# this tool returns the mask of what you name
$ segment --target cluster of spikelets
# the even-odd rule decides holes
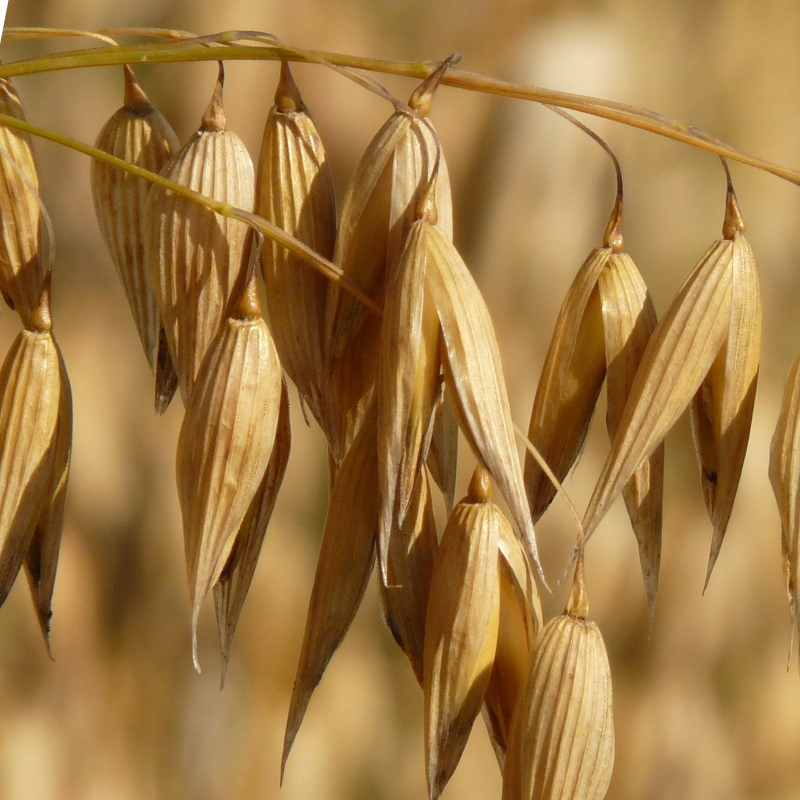
[[[285,63],[267,120],[256,169],[240,139],[227,126],[222,103],[223,69],[198,131],[182,146],[125,67],[125,104],[100,131],[97,148],[241,211],[260,216],[308,247],[343,277],[333,282],[289,250],[169,189],[99,160],[92,165],[92,188],[99,225],[121,279],[155,384],[155,408],[163,413],[178,389],[186,409],[175,458],[191,606],[195,665],[197,614],[210,593],[215,601],[224,668],[288,460],[291,440],[286,373],[327,440],[330,497],[284,741],[284,767],[315,687],[350,626],[375,565],[386,623],[423,689],[426,766],[430,798],[438,797],[457,766],[476,717],[482,712],[503,773],[503,798],[603,798],[610,781],[614,752],[610,670],[601,635],[588,616],[582,547],[616,498],[623,494],[635,534],[652,618],[660,565],[665,434],[689,408],[704,496],[714,529],[706,581],[716,561],[733,507],[749,436],[760,354],[761,306],[758,273],[729,177],[723,233],[694,268],[660,323],[641,275],[622,245],[622,184],[601,246],[590,253],[563,301],[534,401],[524,470],[519,458],[497,342],[485,302],[452,242],[452,208],[446,163],[428,113],[448,60],[401,103],[375,137],[354,172],[337,219],[333,186],[321,140]],[[24,325],[0,372],[0,603],[24,562],[44,632],[48,629],[69,462],[72,408],[66,370],[51,330],[47,228],[28,138],[4,127],[0,131],[1,291]],[[544,582],[533,529],[580,455],[604,379],[607,383],[610,451],[586,511],[574,555],[575,572],[564,615],[544,624],[535,580]],[[787,588],[795,621],[799,620],[800,358],[794,363],[773,447],[771,475],[781,512]],[[459,431],[478,463],[465,498],[455,504]],[[2,110],[21,119],[22,111],[10,82],[0,81]],[[433,513],[433,486],[442,492],[449,518],[440,536]],[[507,505],[513,525],[492,499],[494,482]],[[347,283],[361,287],[373,308],[346,291]],[[259,301],[258,271],[263,277],[267,324]]]

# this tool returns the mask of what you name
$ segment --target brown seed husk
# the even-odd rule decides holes
[[[395,640],[409,659],[417,681],[422,685],[425,620],[429,596],[431,578],[438,548],[438,540],[427,471],[421,469],[407,514],[402,524],[393,531],[390,539],[387,564],[387,581],[379,581],[384,614],[387,624]]]
[[[532,519],[526,497],[523,476],[515,444],[513,425],[498,346],[488,310],[477,286],[453,244],[436,226],[430,226],[426,283],[436,306],[442,330],[443,350],[443,370],[447,389],[457,410],[460,426],[477,457],[487,468],[500,489],[523,539],[524,545],[540,577],[544,581],[537,550]]]
[[[66,366],[54,338],[59,360],[60,397],[53,463],[44,507],[35,528],[33,536],[25,558],[25,568],[34,604],[49,654],[53,658],[49,635],[52,612],[52,600],[63,528],[64,511],[71,456],[73,419],[72,395]]]
[[[437,161],[438,143],[431,126],[402,109],[398,109],[373,139],[355,170],[344,198],[333,260],[344,273],[378,302],[382,302],[387,278],[402,253],[420,201],[427,188]],[[332,363],[342,357],[366,317],[367,309],[347,293],[331,284],[326,311],[325,350],[327,363]],[[452,239],[452,205],[447,167],[443,158],[439,158],[436,198],[440,228]],[[445,68],[444,64],[412,94],[408,105],[421,116],[427,116],[434,93]]]
[[[512,725],[504,773],[503,800],[567,800],[602,800],[610,784],[614,758],[614,737],[611,675],[603,639],[597,626],[585,618],[587,607],[580,560],[576,573],[580,586],[574,582],[565,613],[546,625],[538,638],[530,664],[524,693]]]
[[[716,562],[727,528],[740,479],[750,431],[760,360],[762,310],[758,270],[752,250],[741,232],[737,232],[733,239],[731,315],[727,337],[708,373],[695,396],[691,407],[694,439],[700,465],[704,497],[714,529],[706,577],[706,586]]]
[[[0,292],[10,307],[17,310],[25,325],[37,303],[43,283],[45,265],[42,258],[42,224],[38,177],[29,134],[6,126],[0,126],[0,224],[3,234],[0,238]],[[20,120],[26,119],[20,100],[12,81],[3,77],[0,81],[0,112]]]
[[[691,401],[708,372],[727,335],[731,314],[733,241],[719,240],[713,244],[686,281],[649,340],[609,453],[584,517],[583,526],[586,537],[590,536],[613,502],[641,465],[654,451]]]
[[[562,305],[546,357],[534,400],[528,433],[528,438],[552,470],[559,482],[563,481],[582,451],[606,371],[602,306],[597,280],[613,252],[610,247],[594,249],[576,276]],[[527,453],[525,463],[525,484],[534,524],[539,520],[556,495],[556,488],[532,455]]]
[[[261,549],[288,463],[291,447],[291,428],[290,424],[288,390],[285,381],[282,382],[280,406],[275,439],[266,472],[236,535],[235,541],[227,562],[214,588],[214,597],[222,659],[221,687],[223,687],[233,639],[242,609],[254,575]]]
[[[63,391],[60,353],[49,329],[23,330],[16,338],[0,370],[0,513],[0,605],[4,602],[26,557],[38,524],[49,512],[55,486],[54,467],[59,449],[59,427]]]
[[[425,628],[424,679],[425,750],[428,787],[431,800],[438,798],[457,766],[477,715],[480,710],[491,673],[497,644],[500,598],[498,567],[498,550],[502,513],[491,501],[491,486],[487,470],[479,466],[470,485],[469,495],[456,505],[443,534],[432,577]]]
[[[630,256],[624,253],[613,253],[599,277],[598,284],[602,305],[607,371],[607,427],[610,439],[614,440],[638,369],[648,342],[657,324],[655,309],[642,277]],[[621,490],[636,538],[648,601],[651,624],[653,619],[661,556],[664,458],[663,441]]]
[[[228,560],[243,519],[261,483],[271,457],[281,405],[282,372],[273,341],[266,323],[258,312],[256,289],[254,279],[243,299],[251,304],[242,303],[235,316],[226,318],[203,363],[180,430],[176,468],[184,531],[185,551],[192,609],[193,657],[197,669],[196,628],[199,611],[206,596],[219,579]]]
[[[528,568],[524,553],[507,520],[503,517],[500,530],[499,550],[500,609],[497,647],[492,671],[484,700],[484,716],[494,750],[502,772],[514,711],[523,691],[528,668],[529,654],[535,639],[543,624],[541,605],[533,576]]]
[[[162,330],[157,302],[148,282],[145,254],[147,240],[145,232],[145,206],[150,185],[147,181],[99,161],[92,161],[91,185],[95,211],[101,233],[120,277],[145,355],[152,369],[156,372],[159,338]],[[161,113],[152,106],[129,67],[125,66],[125,104],[109,119],[100,132],[95,143],[95,147],[158,174],[178,147],[178,142],[172,129]]]
[[[218,216],[215,212],[174,194],[154,184],[148,194],[146,211],[148,238],[147,253],[148,275],[158,302],[172,359],[179,377],[184,402],[188,403],[201,363],[220,326],[228,303],[243,281],[240,268],[248,228],[243,222]],[[220,78],[200,128],[163,168],[162,175],[177,183],[247,211],[253,210],[254,174],[251,160],[241,139],[227,128],[222,107],[222,83]]]
[[[287,720],[281,765],[281,777],[311,697],[335,651],[343,640],[358,609],[375,562],[375,542],[380,505],[377,477],[377,415],[374,403],[367,412],[363,424],[339,470],[332,488],[309,605],[302,647]]]
[[[798,499],[800,495],[800,353],[795,358],[788,373],[783,401],[776,429],[771,444],[769,474],[780,514],[781,524],[781,547],[786,589],[790,607],[793,628],[792,641],[800,632],[800,613],[798,615],[800,578],[800,515],[798,511]]]
[[[322,142],[291,75],[288,65],[284,61],[273,107],[265,124],[256,179],[255,212],[272,222],[328,259],[332,258],[336,231],[335,202],[332,178]],[[329,281],[301,259],[272,241],[263,249],[261,262],[266,291],[268,317],[283,368],[295,384],[302,399],[327,435],[333,410],[329,409],[328,370],[324,368],[322,358],[325,305]]]
[[[438,315],[425,280],[429,233],[434,227],[420,219],[412,228],[405,251],[389,280],[382,324],[377,391],[378,437],[378,463],[381,497],[381,516],[378,541],[381,573],[385,575],[390,534],[395,524],[402,526],[417,478],[427,456],[427,434],[431,426],[441,369]]]

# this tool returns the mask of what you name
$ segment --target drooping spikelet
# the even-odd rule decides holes
[[[730,184],[722,239],[714,243],[684,284],[663,319],[659,322],[646,348],[608,456],[582,522],[588,538],[634,472],[651,456],[680,415],[693,402],[695,441],[703,473],[704,492],[714,529],[706,580],[707,585],[727,527],[747,445],[759,362],[761,305],[756,264],[751,249],[743,234],[744,225]]]
[[[42,256],[42,223],[38,176],[28,133],[0,125],[0,225],[2,232],[0,239],[0,292],[10,307],[16,309],[24,325],[38,302],[44,278],[44,260]],[[19,97],[10,79],[2,78],[0,82],[0,112],[21,120],[25,118]]]
[[[359,431],[338,472],[332,487],[310,600],[303,640],[285,731],[281,768],[282,775],[312,694],[322,677],[331,658],[346,634],[360,604],[375,562],[375,538],[380,507],[379,491],[377,485],[377,414],[372,404]]]
[[[491,479],[485,468],[477,467],[469,487],[468,496],[456,505],[443,534],[432,577],[425,627],[424,678],[425,751],[429,798],[436,800],[451,777],[461,757],[474,721],[480,710],[492,670],[497,646],[500,602],[500,585],[498,569],[498,552],[502,513],[492,501]]]
[[[188,404],[201,363],[220,326],[227,306],[235,290],[242,288],[241,262],[247,234],[246,223],[219,216],[211,210],[176,195],[154,184],[148,193],[146,214],[148,275],[159,306],[170,353],[179,378],[184,402]],[[254,174],[251,160],[240,138],[228,129],[222,105],[223,70],[221,64],[219,79],[199,129],[163,168],[162,174],[175,182],[247,211],[253,210]]]
[[[270,461],[281,409],[282,375],[276,350],[266,323],[261,315],[254,274],[230,316],[226,317],[202,364],[179,435],[176,465],[179,496],[183,520],[186,563],[192,609],[193,657],[197,669],[196,628],[199,611],[204,599],[222,576],[242,527],[243,520],[262,483]]]
[[[275,104],[269,112],[264,130],[256,179],[255,213],[273,222],[326,258],[332,258],[336,231],[335,202],[332,178],[321,140],[287,65],[284,61],[275,97]],[[326,387],[330,380],[329,372],[323,365],[323,338],[325,305],[329,282],[324,276],[281,246],[271,241],[261,252],[261,261],[266,293],[266,306],[270,324],[283,368],[295,384],[302,399],[327,434],[328,428],[326,421],[333,412]]]
[[[159,343],[166,348],[166,341],[160,334],[162,329],[157,302],[148,282],[145,258],[147,239],[145,228],[145,207],[150,184],[142,179],[99,161],[92,161],[91,185],[95,211],[101,232],[121,280],[148,363],[155,373],[158,359],[166,359],[170,368],[169,352],[158,353]],[[154,172],[159,172],[179,147],[174,133],[163,115],[151,105],[130,67],[125,66],[125,98],[123,107],[113,114],[98,135],[95,146],[126,161]],[[171,398],[157,389],[157,409],[164,411]],[[170,385],[173,392],[178,387],[174,379]]]
[[[49,280],[40,293],[39,303],[29,316],[27,326],[16,338],[0,370],[0,605],[4,602],[25,559],[35,605],[48,648],[50,608],[62,528],[64,496],[69,465],[72,427],[71,394],[63,359],[52,333],[49,303]]]
[[[503,800],[603,800],[610,782],[613,768],[615,745],[610,668],[602,636],[596,625],[586,619],[588,610],[583,574],[583,557],[581,552],[564,614],[549,622],[541,632],[532,652],[524,692],[513,721],[504,769]]]
[[[388,280],[405,247],[408,235],[437,163],[436,200],[440,227],[448,239],[452,237],[452,204],[446,164],[440,155],[437,137],[426,117],[442,76],[450,64],[449,59],[416,89],[409,100],[409,109],[398,108],[369,145],[353,175],[344,198],[333,259],[343,272],[379,303],[383,303]],[[324,360],[332,374],[332,387],[336,400],[336,416],[331,420],[329,437],[334,462],[340,462],[362,420],[372,392],[377,366],[376,334],[380,329],[379,323],[365,306],[332,284],[327,297],[324,342]]]

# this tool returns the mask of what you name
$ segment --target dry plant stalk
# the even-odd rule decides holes
[[[93,201],[100,230],[122,283],[147,361],[155,373],[160,362],[169,375],[157,388],[156,407],[161,413],[165,410],[177,385],[168,351],[156,299],[147,279],[145,209],[150,184],[142,179],[98,161],[92,161],[91,181]],[[124,104],[105,124],[96,140],[96,147],[153,172],[159,172],[179,146],[173,130],[160,112],[152,106],[130,67],[126,66]]]

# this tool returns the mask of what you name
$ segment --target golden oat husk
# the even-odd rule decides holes
[[[373,403],[339,470],[332,488],[309,605],[303,641],[286,726],[281,765],[281,777],[313,692],[320,680],[331,658],[346,634],[360,604],[375,562],[375,542],[380,506],[377,472],[377,413]]]
[[[689,404],[707,374],[728,334],[731,312],[733,240],[723,239],[713,244],[687,279],[665,315],[656,327],[646,347],[610,450],[584,517],[583,528],[588,539],[613,502],[641,465],[655,450]]]
[[[544,578],[539,560],[532,519],[526,496],[522,470],[516,448],[513,425],[498,345],[489,313],[478,287],[451,241],[435,226],[429,226],[426,283],[436,306],[442,331],[442,358],[445,383],[457,410],[460,427],[479,460],[489,471],[507,503],[524,543],[526,550],[543,582]]]
[[[607,372],[607,428],[611,441],[615,438],[631,388],[648,342],[657,324],[655,309],[641,275],[629,255],[622,252],[613,254],[597,280],[602,306]],[[622,490],[629,517],[637,540],[651,623],[653,619],[661,556],[664,458],[663,441],[645,461]]]
[[[603,800],[611,779],[615,749],[611,678],[608,660],[602,636],[596,625],[586,619],[588,611],[583,574],[583,559],[581,554],[564,614],[549,622],[540,634],[531,657],[524,692],[512,724],[504,771],[503,800]]]
[[[353,174],[344,198],[334,253],[334,262],[356,283],[378,302],[382,302],[388,275],[402,253],[420,201],[427,188],[438,158],[440,163],[436,194],[440,228],[452,239],[452,207],[449,179],[445,162],[440,158],[437,138],[430,124],[421,119],[428,115],[435,92],[444,73],[450,64],[448,59],[412,93],[408,106],[417,116],[399,107],[371,142]],[[369,311],[350,295],[331,284],[326,309],[325,350],[327,363],[340,359],[362,325]]]
[[[467,497],[456,505],[443,534],[432,576],[425,628],[423,693],[424,699],[426,770],[430,799],[436,800],[451,777],[461,757],[475,719],[480,710],[489,680],[497,646],[500,600],[498,552],[502,513],[492,501],[491,477],[486,469],[479,465],[472,477]]]
[[[758,270],[753,252],[743,233],[744,226],[730,182],[728,200],[730,206],[727,223],[730,229],[727,233],[732,240],[732,298],[729,327],[726,339],[692,402],[691,415],[695,446],[701,469],[701,478],[706,506],[714,528],[705,582],[706,586],[718,556],[727,528],[740,479],[750,432],[760,360],[762,310]]]
[[[162,329],[157,302],[148,282],[146,262],[145,206],[150,185],[147,181],[100,161],[92,161],[91,186],[95,211],[101,233],[120,277],[147,361],[155,373],[157,364],[159,340]],[[162,169],[179,146],[174,132],[162,114],[152,106],[130,67],[126,65],[124,69],[125,83],[124,105],[106,122],[95,142],[96,147],[131,163],[157,173]],[[161,398],[161,410],[165,410],[170,398]]]
[[[29,550],[39,524],[46,523],[51,510],[57,512],[58,471],[63,472],[63,437],[58,436],[66,401],[63,396],[70,389],[63,384],[62,357],[52,334],[49,304],[49,286],[43,286],[38,305],[31,311],[26,328],[16,338],[0,370],[0,605],[5,601]],[[45,556],[47,573],[56,568],[49,553]],[[42,612],[40,595],[36,599],[37,615]]]
[[[73,409],[71,389],[65,363],[56,342],[53,338],[58,354],[59,364],[60,397],[53,463],[44,507],[35,528],[33,536],[25,558],[25,569],[36,612],[49,654],[53,658],[49,635],[52,612],[52,601],[63,529],[64,511],[72,448]]]
[[[537,388],[530,419],[528,438],[549,466],[559,481],[563,481],[582,451],[606,371],[602,305],[597,282],[612,253],[612,247],[602,247],[592,251],[575,278],[561,307]],[[529,452],[525,460],[525,486],[534,524],[539,520],[555,497],[556,487]]]
[[[283,380],[275,439],[266,472],[240,526],[226,564],[213,590],[222,658],[221,687],[223,687],[233,639],[242,609],[254,575],[261,549],[288,463],[291,447],[291,432],[288,391]]]
[[[385,576],[390,534],[395,523],[402,525],[418,475],[426,457],[441,369],[439,323],[436,308],[425,280],[428,257],[428,240],[433,224],[426,219],[421,219],[412,226],[405,251],[389,279],[381,330],[380,355],[376,393],[378,420],[378,463],[381,497],[381,516],[378,540],[378,552],[381,574]]]
[[[541,605],[533,576],[528,567],[524,553],[507,520],[503,516],[499,539],[499,556],[500,606],[497,648],[491,675],[484,699],[483,714],[494,750],[502,772],[514,711],[523,691],[527,673],[530,650],[543,624]]]
[[[274,223],[328,259],[332,259],[336,229],[335,202],[332,177],[321,140],[293,79],[288,64],[283,61],[274,104],[268,115],[263,134],[256,178],[255,212]],[[302,399],[327,435],[329,411],[328,373],[322,359],[325,305],[329,281],[301,259],[273,241],[262,250],[261,263],[265,285],[268,317],[283,368],[295,384]]]
[[[2,230],[0,241],[0,292],[10,307],[16,309],[25,326],[38,301],[44,280],[44,262],[42,258],[42,224],[38,177],[30,137],[27,133],[0,125],[0,223]],[[19,97],[11,80],[4,78],[0,80],[0,112],[23,121],[25,117]]]
[[[442,380],[435,410],[434,424],[427,463],[431,476],[443,494],[448,517],[452,512],[455,500],[458,448],[458,417],[451,395]]]
[[[172,360],[179,377],[183,401],[188,404],[197,375],[206,353],[218,330],[231,297],[244,283],[241,264],[248,228],[244,222],[219,216],[213,211],[153,184],[148,194],[146,212],[148,275],[159,306]],[[180,184],[247,211],[252,211],[254,196],[254,173],[251,160],[241,139],[227,128],[222,102],[223,71],[220,65],[220,75],[212,98],[199,129],[163,168],[162,175]]]
[[[386,581],[378,578],[384,617],[395,640],[409,659],[417,681],[423,685],[423,664],[425,621],[430,589],[430,584],[438,547],[437,532],[427,470],[423,468],[419,473],[408,511],[402,524],[393,530],[389,544]]]
[[[800,515],[798,511],[798,499],[800,495],[800,354],[797,354],[789,370],[782,406],[771,445],[769,475],[779,510],[781,523],[781,548],[785,583],[792,621],[792,647],[796,636],[800,633],[800,613],[798,615],[800,578]]]
[[[281,407],[282,375],[276,350],[266,323],[261,315],[254,274],[230,316],[226,318],[203,363],[180,430],[176,463],[178,490],[183,520],[185,552],[192,610],[193,658],[197,670],[196,627],[200,608],[209,591],[219,581],[230,555],[243,519],[259,488],[270,460]]]

